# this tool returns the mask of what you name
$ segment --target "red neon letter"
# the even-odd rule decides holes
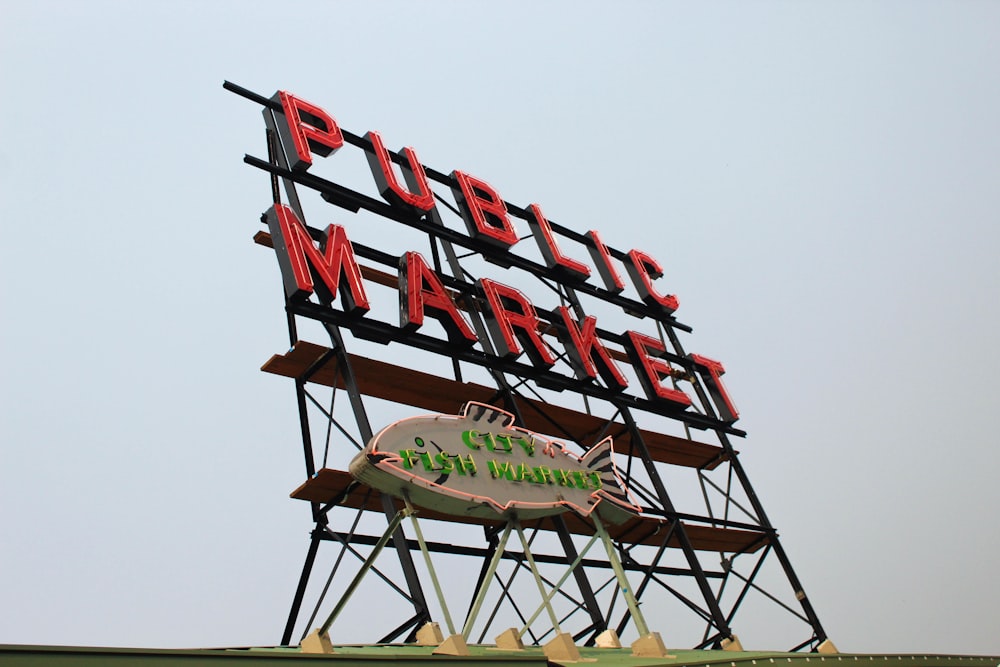
[[[695,354],[688,354],[688,358],[694,362],[709,390],[723,420],[729,422],[735,422],[739,417],[739,413],[734,404],[720,377],[726,371],[720,362]]]
[[[533,364],[551,366],[555,364],[555,359],[546,345],[541,339],[539,329],[540,322],[533,306],[524,294],[513,288],[484,278],[477,281],[490,304],[487,322],[500,356],[517,358],[521,353],[518,338],[524,346]],[[512,310],[513,306],[520,310]]]
[[[459,188],[451,187],[471,236],[500,247],[509,248],[518,242],[518,237],[508,217],[504,202],[489,184],[463,172],[453,171],[451,175],[458,183]]]
[[[588,266],[576,260],[563,255],[549,224],[538,205],[532,204],[527,207],[532,216],[528,223],[537,242],[548,267],[559,269],[568,278],[574,280],[586,280],[590,274],[590,270]]]
[[[557,309],[562,317],[568,337],[564,335],[564,342],[568,342],[566,350],[579,379],[596,379],[598,372],[595,362],[600,362],[600,375],[608,387],[615,390],[621,390],[627,387],[628,383],[613,360],[596,333],[596,317],[586,316],[581,331],[567,307],[560,305]]]
[[[631,262],[625,266],[642,300],[651,306],[659,305],[669,314],[674,312],[678,307],[679,303],[675,295],[663,295],[656,291],[652,284],[653,279],[662,277],[662,269],[656,260],[644,252],[634,249],[627,254]]]
[[[366,156],[381,195],[392,204],[405,206],[425,213],[435,206],[433,193],[430,188],[423,168],[412,148],[406,147],[402,150],[410,168],[401,168],[408,188],[400,184],[392,165],[391,159],[378,132],[370,130],[364,138],[372,143],[373,151],[366,151]]]
[[[286,150],[294,146],[297,158],[291,161],[291,169],[299,171],[307,169],[312,164],[311,151],[325,158],[343,145],[342,132],[334,119],[321,108],[298,98],[284,91],[279,91],[276,95],[281,102],[286,120],[285,124],[278,123],[278,130]]]
[[[593,244],[589,249],[593,260],[608,290],[614,293],[620,293],[624,288],[624,284],[618,272],[614,267],[612,263],[612,258],[607,248],[595,229],[588,232]]]
[[[363,287],[360,271],[344,228],[331,224],[327,230],[322,254],[316,247],[311,236],[292,209],[282,204],[276,204],[265,214],[283,277],[286,293],[289,298],[305,298],[315,290],[322,302],[329,303],[335,299],[338,288],[343,299],[345,312],[362,315],[371,308]],[[346,279],[346,284],[340,284],[341,273]],[[315,278],[319,278],[319,284],[315,284]]]
[[[447,331],[450,342],[468,345],[475,343],[477,339],[471,328],[459,312],[437,274],[426,264],[426,260],[417,252],[408,251],[400,259],[399,291],[400,295],[400,325],[404,330],[411,331],[420,328],[423,324],[425,310],[440,321]]]
[[[668,362],[658,356],[653,355],[665,352],[665,347],[659,340],[633,331],[626,331],[629,341],[628,352],[634,366],[642,372],[636,373],[649,399],[663,399],[686,407],[691,405],[691,399],[683,392],[676,389],[664,387],[661,382],[662,378],[666,376],[673,376],[675,372]]]

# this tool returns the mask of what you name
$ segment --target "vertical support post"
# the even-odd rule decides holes
[[[503,533],[497,545],[489,565],[483,577],[478,591],[463,628],[462,635],[467,641],[470,636],[472,628],[481,608],[491,581],[502,557],[512,528],[512,522],[508,520]]]
[[[472,597],[470,598],[469,607],[465,614],[467,618],[472,612],[472,608],[479,590],[483,585],[486,580],[487,576],[492,576],[489,572],[490,565],[493,561],[499,541],[498,536],[500,532],[491,533],[489,527],[484,527],[484,536],[489,546],[487,554],[484,556],[474,588],[472,590]]]
[[[553,628],[557,635],[562,633],[557,617],[551,605],[550,599],[546,592],[544,584],[539,573],[535,562],[530,550],[530,546],[525,536],[518,520],[515,517],[512,521],[521,541],[525,557],[528,562],[530,570],[534,578],[540,594],[543,600],[543,604],[549,615]]]
[[[701,593],[709,610],[713,623],[725,637],[732,637],[732,631],[710,585],[692,544],[683,525],[673,518],[675,524],[673,528]],[[629,429],[632,440],[651,480],[658,497],[668,515],[673,517],[675,509],[650,454],[640,431],[629,408],[623,405],[617,405]]]
[[[528,629],[542,611],[550,604],[552,599],[559,591],[563,583],[568,579],[570,575],[578,571],[578,567],[582,561],[584,556],[599,537],[595,534],[584,548],[569,566],[567,570],[543,598],[543,601],[532,615],[526,620],[524,627],[519,631],[519,636],[523,636]]]
[[[404,500],[408,512],[422,553],[436,594],[443,613],[450,636],[456,634],[454,625],[446,603],[442,588],[440,584],[427,547],[415,512],[408,497],[404,492]]]
[[[338,361],[355,418],[362,440],[366,443],[374,436],[356,380],[352,365],[346,351],[342,335],[338,327],[328,324],[324,324],[337,353]],[[392,537],[394,545],[413,603],[415,612],[423,615],[425,619],[429,620],[428,606],[417,574],[409,548],[402,530],[397,530]],[[387,518],[392,517],[395,511],[395,505],[393,499],[389,494],[381,493],[382,508]]]
[[[760,500],[739,460],[738,456],[726,433],[718,431],[719,440],[728,457],[732,471],[734,471],[755,512],[762,527],[772,532],[769,541],[780,564],[814,632],[816,639],[820,643],[828,639],[816,613],[804,591],[802,586],[768,518]],[[712,403],[701,383],[696,381],[692,384],[707,414],[712,417],[717,416]],[[681,356],[685,354],[677,335],[671,328],[667,326],[666,331],[676,352]],[[726,633],[731,637],[731,631]]]
[[[321,531],[318,525],[312,534],[306,557],[293,600],[281,641],[281,645],[286,646],[290,645],[295,625],[304,595],[311,573],[321,538]]]
[[[585,608],[590,617],[595,635],[608,628],[592,586],[584,571],[575,567],[572,571],[584,602]],[[568,559],[577,561],[577,554],[573,542],[563,518],[559,515],[554,515],[551,519],[562,547]]]
[[[635,622],[640,637],[648,636],[649,630],[627,578],[623,567],[612,542],[596,512],[590,514],[597,533],[604,545],[611,565],[629,610]]]

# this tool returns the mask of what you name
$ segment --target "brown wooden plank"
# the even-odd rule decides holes
[[[348,492],[337,505],[376,512],[383,512],[379,493],[355,481],[349,472],[324,468],[290,494],[292,498],[325,504]],[[755,552],[763,546],[762,534],[751,531],[687,524],[683,524],[695,550],[729,552]],[[612,538],[629,543],[659,546],[668,529],[667,522],[653,517],[639,516],[618,526],[608,525],[607,529]],[[467,524],[482,525],[494,525],[499,523],[480,518],[448,515],[421,508],[418,513],[421,518]],[[568,528],[574,534],[593,535],[593,528],[584,518],[568,512],[562,515]],[[542,519],[522,522],[525,527],[537,527],[547,530],[551,529],[550,524]],[[667,545],[674,548],[681,547],[674,535]],[[402,509],[402,501],[396,500],[397,509]]]
[[[362,394],[445,414],[456,414],[463,403],[470,400],[501,405],[497,390],[474,383],[461,382],[355,355],[349,355],[351,366],[357,378],[358,389]],[[523,406],[524,428],[565,440],[572,440],[586,447],[593,445],[607,424],[607,420],[571,409],[524,397]],[[724,460],[724,450],[720,447],[646,430],[639,430],[653,460],[680,466],[713,469]],[[274,356],[262,366],[262,371],[300,379],[329,348],[301,341],[289,353]],[[343,378],[338,376],[336,362],[332,360],[313,372],[309,381],[328,386],[344,387]],[[630,453],[631,435],[623,423],[615,422],[605,432],[614,438],[616,452]]]

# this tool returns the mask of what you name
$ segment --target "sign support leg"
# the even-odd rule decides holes
[[[485,598],[487,591],[502,557],[512,528],[512,522],[508,520],[503,533],[497,545],[488,568],[483,578],[474,602],[470,610],[462,632],[463,637],[468,640],[471,634],[471,630],[478,615]]]
[[[289,614],[282,637],[281,645],[286,646],[291,644],[294,628],[318,550],[321,540],[321,533],[318,523],[310,538],[310,543]]]
[[[596,512],[590,515],[596,528],[596,533],[600,538],[604,545],[611,565],[617,579],[624,598],[635,622],[640,638],[649,634],[649,629],[640,610],[628,581],[623,567],[614,548],[613,544]]]
[[[560,589],[563,583],[574,573],[588,551],[598,538],[598,535],[594,535],[570,565],[563,575],[543,598],[543,602],[528,619],[523,627],[518,634],[522,636],[526,633],[528,629],[538,616],[550,603],[552,599]]]
[[[335,620],[339,615],[362,580],[371,568],[377,558],[404,518],[409,514],[409,510],[400,510],[392,519],[381,537],[341,597],[334,609],[319,630],[320,635],[327,633]]]
[[[519,522],[515,517],[512,522],[520,538],[525,556],[543,601],[543,605],[549,614],[552,626],[557,635],[562,633],[557,617],[550,603],[550,598],[546,593],[545,587],[540,575],[533,557],[531,553],[530,547]]]
[[[434,568],[432,563],[430,554],[420,528],[416,513],[413,508],[409,499],[409,496],[404,493],[403,498],[409,515],[432,582],[436,594],[444,616],[449,635],[456,635],[454,624],[448,609],[444,595]]]
[[[593,588],[583,568],[577,567],[573,572],[575,580],[583,599],[585,609],[591,619],[592,637],[607,629],[607,625],[598,602]],[[551,519],[557,535],[565,553],[568,559],[576,561],[577,555],[571,536],[564,520],[561,515],[554,515]]]

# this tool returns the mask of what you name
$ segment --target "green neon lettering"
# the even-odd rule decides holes
[[[455,455],[454,459],[456,466],[457,474],[464,475],[468,473],[475,476],[477,472],[477,467],[472,455],[470,454],[464,458],[460,455]]]
[[[546,466],[538,466],[533,469],[536,480],[538,483],[553,484],[554,482],[552,472],[550,468]]]
[[[510,481],[519,481],[519,479],[515,477],[516,472],[513,466],[510,462],[498,462],[495,460],[489,460],[488,465],[492,478],[500,478],[502,477]]]
[[[603,487],[603,481],[601,478],[600,473],[596,472],[592,472],[588,474],[591,485],[598,490]]]
[[[573,476],[576,488],[583,489],[588,489],[588,484],[587,479],[582,471],[573,471]]]
[[[485,434],[486,444],[491,451],[505,453],[509,453],[512,451],[511,436],[508,434],[499,434],[494,436],[493,434]]]
[[[413,460],[416,455],[414,450],[409,449],[399,451],[400,458],[402,459],[403,469],[413,469]]]
[[[526,454],[530,457],[534,457],[535,445],[533,439],[530,440],[524,437],[517,437],[516,441],[524,450]]]
[[[465,445],[471,449],[476,450],[481,448],[482,444],[479,440],[481,434],[473,429],[471,430],[463,431],[462,435],[462,439]]]
[[[527,481],[533,483],[536,481],[534,478],[530,465],[529,467],[526,463],[521,463],[517,468],[517,472],[518,480],[523,481]]]
[[[439,468],[442,473],[449,474],[454,470],[454,464],[451,455],[445,452],[440,452],[434,457],[439,466]]]
[[[556,483],[561,486],[573,486],[573,485],[569,477],[568,471],[562,469],[558,469],[554,471],[556,478]]]
[[[431,454],[425,452],[419,454],[422,463],[425,471],[429,472],[433,472],[439,470],[434,465]]]

